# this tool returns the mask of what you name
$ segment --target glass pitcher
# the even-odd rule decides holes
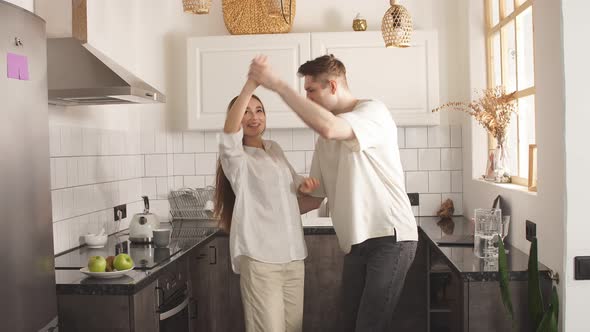
[[[501,209],[475,209],[474,220],[475,224],[474,241],[474,253],[477,257],[484,258],[498,257],[499,240],[501,236],[503,239],[506,235],[508,230],[508,223],[504,224],[502,216]]]

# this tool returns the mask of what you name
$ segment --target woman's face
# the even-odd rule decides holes
[[[260,102],[255,98],[251,98],[246,109],[244,116],[241,123],[243,128],[244,136],[253,137],[260,136],[264,131],[266,127],[266,118],[265,113]]]

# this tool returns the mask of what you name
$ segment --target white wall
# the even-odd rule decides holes
[[[529,243],[525,238],[525,220],[531,220],[537,224],[537,236],[539,240],[539,260],[562,276],[566,275],[564,271],[565,225],[565,141],[564,80],[562,50],[561,9],[561,1],[549,0],[538,0],[533,3],[533,17],[535,45],[536,125],[536,132],[538,151],[538,194],[531,193],[472,179],[480,176],[485,168],[485,163],[487,144],[484,131],[473,120],[466,120],[464,127],[464,155],[465,159],[464,196],[464,205],[466,214],[472,217],[474,208],[483,207],[490,207],[495,196],[501,194],[511,206],[512,221],[510,227],[509,242],[527,254],[529,250]],[[483,1],[464,1],[468,8],[470,49],[471,89],[485,88],[485,57],[483,33]],[[564,287],[563,281],[558,287],[563,301]]]
[[[588,100],[587,83],[590,76],[590,67],[587,60],[590,56],[590,48],[584,41],[584,36],[590,29],[586,14],[590,9],[590,4],[583,0],[564,0],[562,4],[564,47],[565,87],[565,111],[566,121],[565,125],[566,167],[566,188],[567,194],[566,213],[567,217],[565,285],[566,289],[565,306],[565,320],[564,331],[587,331],[590,324],[590,317],[587,312],[587,306],[590,295],[590,281],[574,281],[574,256],[590,256],[590,243],[587,238],[590,233],[590,223],[588,223],[588,197],[586,193],[589,184],[588,173],[590,166],[590,158],[588,146],[584,138],[587,138],[590,115],[588,111]]]
[[[31,12],[34,12],[34,1],[36,0],[3,0],[5,1],[14,4],[23,8]]]

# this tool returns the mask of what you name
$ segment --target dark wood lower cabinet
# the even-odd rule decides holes
[[[239,276],[233,273],[230,262],[228,236],[219,236],[193,255],[190,260],[190,266],[194,300],[197,311],[193,318],[194,332],[238,332],[245,331],[244,324],[243,308],[240,295]],[[337,331],[336,326],[340,307],[341,277],[344,255],[334,234],[305,235],[308,254],[305,264],[305,275],[303,332],[324,332]],[[426,331],[427,304],[426,287],[427,283],[426,258],[427,251],[422,241],[418,248],[416,259],[407,276],[405,286],[396,310],[392,318],[392,325],[396,331]]]

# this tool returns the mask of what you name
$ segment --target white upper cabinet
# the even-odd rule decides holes
[[[268,56],[270,64],[283,80],[288,83],[300,93],[304,92],[303,81],[296,74],[299,66],[310,59],[310,37],[308,33],[290,34],[251,35],[204,37],[189,38],[187,47],[188,53],[188,129],[205,130],[219,130],[223,128],[227,107],[231,99],[240,92],[246,80],[250,62],[257,55],[263,54]],[[286,128],[305,127],[304,123],[289,108],[278,95],[260,86],[255,93],[263,102],[267,115],[267,128]]]
[[[408,48],[385,48],[382,36],[380,31],[365,31],[367,32],[325,33],[312,33],[312,58],[326,54],[333,54],[343,62],[347,70],[347,77],[350,89],[356,98],[372,98],[382,100],[391,112],[398,126],[430,126],[439,124],[439,113],[432,113],[431,110],[439,105],[439,78],[437,33],[433,31],[414,31],[412,38],[412,45]]]
[[[430,111],[439,105],[438,51],[436,31],[414,31],[412,47],[403,49],[395,48],[385,49],[380,31],[362,32],[303,33],[202,37],[189,38],[187,43],[188,81],[188,129],[199,130],[222,130],[229,101],[239,93],[245,81],[250,62],[258,54],[266,54],[274,70],[300,94],[305,96],[304,81],[296,75],[298,67],[310,59],[330,53],[342,60],[346,67],[349,85],[354,96],[361,98],[374,98],[383,101],[391,111],[398,126],[419,126],[438,125],[439,115]],[[255,93],[261,98],[267,111],[267,128],[300,128],[306,126],[278,95],[259,87]]]

